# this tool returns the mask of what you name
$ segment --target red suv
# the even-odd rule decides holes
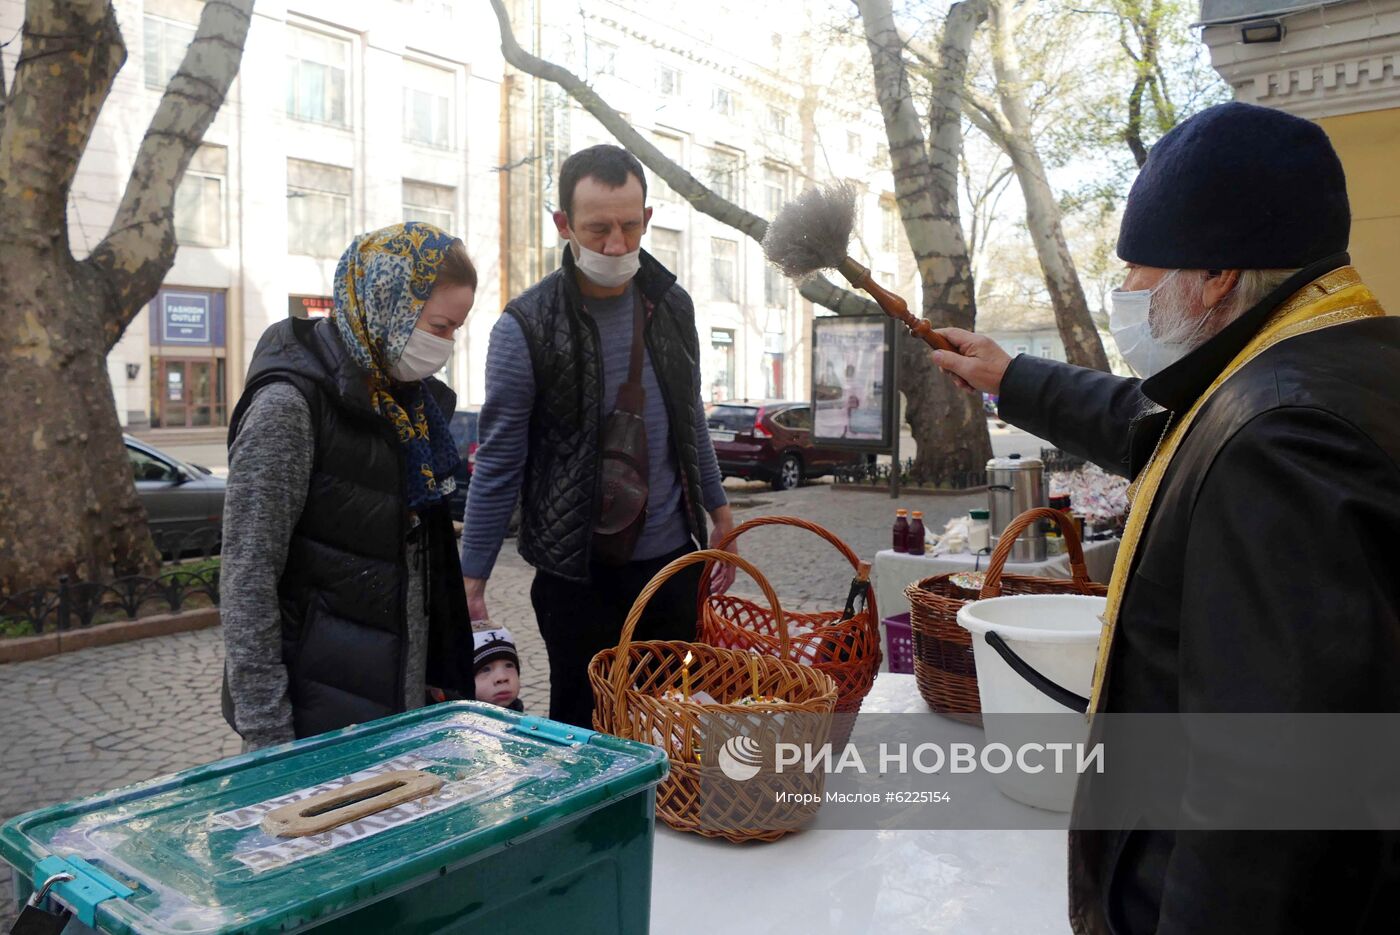
[[[795,488],[803,479],[831,474],[837,468],[860,463],[862,456],[849,450],[813,446],[812,441],[812,405],[808,402],[742,400],[715,404],[707,410],[707,422],[721,472],[724,477],[767,480],[777,491]]]

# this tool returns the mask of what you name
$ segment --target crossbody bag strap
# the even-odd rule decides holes
[[[644,334],[647,312],[645,301],[638,290],[634,290],[634,310],[633,333],[627,380],[619,389],[615,410],[622,410],[638,416],[643,414],[645,398],[642,382],[642,368],[644,360]]]

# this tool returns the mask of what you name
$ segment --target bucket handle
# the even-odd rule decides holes
[[[1059,704],[1079,713],[1088,712],[1089,699],[1067,689],[1045,676],[1025,661],[1010,647],[999,633],[989,630],[984,635],[985,642],[994,649],[1013,670],[1040,692]]]

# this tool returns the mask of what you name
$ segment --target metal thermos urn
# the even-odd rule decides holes
[[[1043,477],[1043,462],[1035,458],[1023,458],[1017,453],[1004,458],[993,458],[987,462],[988,504],[990,515],[990,538],[992,549],[996,547],[1002,533],[1013,518],[1030,509],[1047,506]],[[1046,544],[1040,523],[1036,522],[1020,535],[1011,552],[1010,562],[1038,562],[1046,559]]]

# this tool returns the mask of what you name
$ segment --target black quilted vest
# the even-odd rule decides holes
[[[511,302],[504,311],[517,319],[528,344],[536,387],[524,481],[519,553],[537,569],[572,581],[588,582],[593,523],[599,494],[600,442],[605,418],[602,365],[596,324],[583,311],[571,250],[566,250],[560,267]],[[692,301],[669,271],[644,251],[635,283],[654,307],[645,328],[645,340],[666,407],[671,437],[683,475],[684,506],[692,536],[698,544],[707,542],[707,519],[702,500],[694,412],[699,353]]]
[[[243,415],[257,390],[272,382],[290,382],[308,399],[315,439],[315,458],[306,502],[293,533],[278,590],[282,613],[283,662],[287,665],[296,736],[301,738],[404,711],[406,636],[406,581],[405,540],[410,522],[404,501],[403,456],[390,424],[371,408],[364,371],[350,358],[332,321],[287,320],[273,325],[262,336],[248,373],[246,386],[230,420],[229,443],[235,438]],[[428,536],[429,593],[428,683],[468,697],[474,685],[470,669],[471,645],[455,645],[468,617],[460,579],[455,539],[448,510],[439,506],[422,512],[419,534]],[[445,414],[453,411],[456,394],[435,379],[426,383]],[[231,701],[225,689],[225,716],[233,725]]]

